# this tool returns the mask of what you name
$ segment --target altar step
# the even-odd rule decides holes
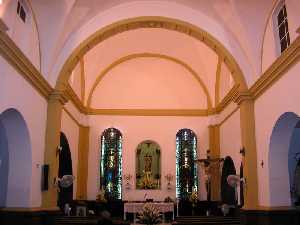
[[[62,216],[64,217],[60,217],[56,218],[56,220],[55,225],[97,225],[98,221],[98,218],[94,216],[92,217],[88,217],[70,216]],[[129,225],[129,223],[121,220],[122,219],[114,219],[113,217],[113,224],[116,225]]]
[[[56,219],[56,225],[67,225],[71,224],[78,225],[84,224],[85,225],[93,225],[97,224],[98,221],[97,218],[82,217],[74,216],[63,216],[65,217],[60,217]]]
[[[239,225],[240,223],[240,218],[238,217],[231,217],[213,216],[184,216],[180,217],[177,217],[175,222],[171,223],[174,225],[191,225],[189,224],[196,225]]]

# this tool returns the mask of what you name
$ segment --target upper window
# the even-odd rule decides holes
[[[196,192],[197,194],[198,189],[197,166],[195,162],[197,158],[197,139],[195,134],[192,130],[188,129],[182,129],[177,132],[176,137],[176,197],[180,199],[188,199],[192,192]]]
[[[17,6],[17,13],[18,15],[25,24],[26,20],[26,13],[27,15],[26,10],[25,2],[23,1],[18,1]]]
[[[287,11],[284,2],[280,4],[278,10],[274,11],[276,12],[276,17],[277,31],[280,45],[280,49],[281,53],[290,45],[290,39],[288,25]]]
[[[106,198],[113,200],[122,199],[121,193],[122,189],[122,136],[121,132],[117,129],[113,128],[107,128],[103,133],[101,137],[101,164],[100,168],[101,180],[100,188],[105,190]]]

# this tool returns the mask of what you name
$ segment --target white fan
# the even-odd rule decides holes
[[[73,183],[74,179],[74,176],[72,175],[65,175],[61,178],[57,178],[58,184],[61,186],[59,187],[66,188],[70,187]]]
[[[244,186],[245,184],[245,178],[240,178],[240,176],[236,175],[229,175],[227,178],[227,182],[231,187],[235,187],[241,184],[239,183],[242,182],[243,182]]]

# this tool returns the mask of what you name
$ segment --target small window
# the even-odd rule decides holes
[[[24,2],[20,3],[22,2],[18,1],[17,9],[17,13],[18,15],[25,24],[26,21],[26,12],[24,4]]]
[[[285,4],[283,4],[279,10],[278,14],[277,15],[277,25],[279,39],[280,45],[281,54],[290,44],[290,38],[289,34],[288,25],[287,12]]]

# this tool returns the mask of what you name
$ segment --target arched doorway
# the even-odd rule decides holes
[[[68,141],[65,134],[61,132],[60,135],[60,141],[59,158],[59,162],[58,177],[61,178],[65,175],[73,175],[72,168],[72,162],[71,153]],[[66,203],[70,203],[73,199],[73,183],[71,186],[67,187],[61,187],[59,184],[58,202],[58,206],[62,208],[63,208]]]
[[[237,203],[236,195],[236,191],[234,187],[230,186],[227,181],[227,177],[230,175],[235,175],[236,173],[236,171],[233,160],[232,159],[230,156],[227,156],[224,161],[222,169],[221,184],[221,200],[223,204],[232,205],[236,205]]]
[[[270,140],[269,161],[269,177],[270,199],[270,206],[288,206],[293,205],[297,202],[299,197],[295,191],[300,183],[295,180],[295,176],[297,165],[300,157],[300,120],[299,116],[292,112],[286,112],[280,116],[275,125],[272,132]]]
[[[0,207],[29,207],[30,203],[31,180],[32,172],[32,156],[29,132],[25,121],[22,115],[16,109],[9,109],[0,114],[0,191]]]

